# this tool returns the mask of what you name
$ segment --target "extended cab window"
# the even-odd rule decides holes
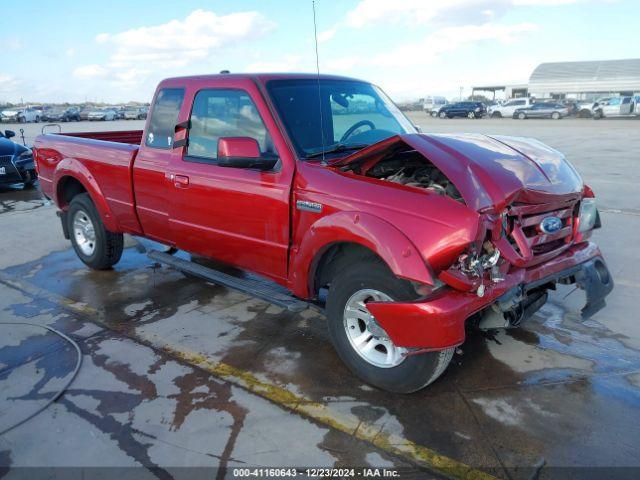
[[[195,97],[192,110],[189,134],[188,157],[194,157],[208,159],[217,159],[218,139],[222,137],[251,137],[257,141],[263,154],[270,150],[267,131],[255,105],[247,93],[241,90],[227,89],[200,90]]]
[[[184,89],[178,88],[167,88],[159,91],[154,104],[148,129],[146,139],[146,145],[153,148],[168,149],[172,147],[175,127],[180,109],[184,98]]]

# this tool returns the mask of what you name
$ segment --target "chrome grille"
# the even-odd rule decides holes
[[[532,266],[543,262],[557,255],[570,246],[573,240],[575,223],[576,209],[576,201],[566,205],[553,208],[548,205],[516,205],[509,208],[509,242],[517,254],[514,262],[517,266],[524,267]],[[562,219],[562,226],[557,232],[545,233],[540,228],[541,221],[550,216],[554,216]]]

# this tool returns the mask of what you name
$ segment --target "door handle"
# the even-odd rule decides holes
[[[180,175],[176,175],[173,177],[174,185],[177,188],[185,188],[189,186],[189,178],[188,176]]]

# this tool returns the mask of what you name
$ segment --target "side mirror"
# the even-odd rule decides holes
[[[245,168],[250,168],[264,170],[270,170],[274,168],[278,161],[278,157],[265,157],[261,155],[259,144],[255,139],[248,137],[221,137],[218,141],[217,164],[222,167]]]
[[[11,130],[6,130],[4,132],[4,136],[7,138],[11,138],[16,136],[15,132]]]

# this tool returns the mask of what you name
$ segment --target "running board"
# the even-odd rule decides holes
[[[298,299],[290,295],[282,288],[276,285],[272,285],[255,279],[239,278],[211,268],[162,252],[155,250],[150,250],[147,254],[148,257],[160,263],[165,264],[177,270],[185,272],[208,281],[234,289],[284,308],[292,312],[300,312],[308,308],[310,304],[304,301]]]

